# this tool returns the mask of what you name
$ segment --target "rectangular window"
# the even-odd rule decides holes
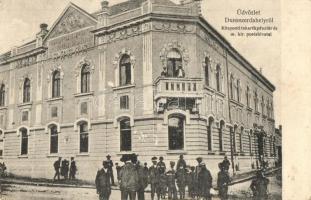
[[[29,116],[29,112],[27,111],[23,111],[22,114],[22,121],[28,121],[29,117],[28,114]]]
[[[28,134],[26,129],[22,129],[21,132],[21,155],[27,155],[28,153]]]
[[[58,117],[58,108],[55,106],[51,108],[51,116],[52,118],[57,117]]]
[[[121,96],[120,99],[120,109],[127,109],[125,110],[129,109],[129,98],[126,94],[125,96]]]

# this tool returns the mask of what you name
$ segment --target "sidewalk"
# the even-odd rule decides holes
[[[91,184],[83,181],[78,180],[74,181],[69,181],[65,182],[64,180],[53,182],[53,180],[47,179],[38,179],[22,178],[18,178],[9,177],[5,178],[0,178],[0,183],[3,184],[7,184],[26,185],[37,186],[54,187],[75,188],[90,188],[94,189],[95,188],[95,184]],[[233,185],[251,180],[255,177],[256,172],[255,170],[243,173],[232,176],[232,181],[229,185]],[[276,171],[282,169],[280,168],[271,168],[267,170],[265,174],[270,174],[275,172]],[[119,186],[112,186],[112,190],[119,190]],[[150,192],[150,187],[146,187],[146,192]],[[215,180],[217,179],[215,176]]]

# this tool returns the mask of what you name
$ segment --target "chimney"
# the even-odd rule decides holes
[[[107,11],[109,7],[109,3],[108,0],[103,0],[101,3],[102,12],[103,11]]]

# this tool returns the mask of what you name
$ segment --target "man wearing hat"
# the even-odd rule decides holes
[[[250,187],[253,193],[254,199],[255,200],[261,200],[268,199],[268,192],[267,190],[269,182],[269,179],[264,176],[263,170],[258,170],[260,171],[257,171],[256,177],[251,183]]]
[[[186,166],[186,162],[183,157],[183,155],[181,155],[180,154],[179,159],[177,163],[176,170],[180,169],[181,164],[185,170]]]
[[[136,198],[136,193],[138,190],[139,186],[139,182],[138,175],[136,167],[133,163],[136,163],[137,159],[137,156],[133,154],[124,154],[126,155],[122,155],[121,161],[125,163],[120,172],[120,184],[121,196],[121,200],[128,200],[128,198],[131,200],[135,200]]]
[[[211,197],[210,190],[212,187],[212,177],[210,172],[206,167],[205,163],[201,162],[203,163],[200,163],[201,168],[199,173],[198,176],[198,182],[199,196],[204,199],[207,200],[211,200]]]
[[[114,185],[115,185],[114,181],[113,168],[113,161],[110,159],[111,157],[109,153],[106,157],[107,158],[106,162],[108,163],[108,170],[109,176],[111,180],[111,184]]]
[[[138,156],[137,154],[133,154],[133,159],[131,160],[132,162],[135,166],[137,171],[138,179],[137,198],[139,200],[145,200],[145,194],[144,196],[145,190],[145,189],[148,185],[148,174],[146,174],[143,166],[142,166],[137,158]]]
[[[198,197],[199,191],[198,187],[199,188],[198,176],[201,170],[201,164],[203,160],[202,157],[197,157],[196,159],[198,164],[197,165],[195,168],[195,172],[194,185],[194,191],[193,191]]]
[[[149,181],[151,188],[151,199],[154,200],[154,197],[156,192],[158,181],[158,176],[157,161],[157,157],[153,156],[151,160],[152,160],[152,165],[149,169]]]
[[[227,200],[228,198],[228,185],[230,182],[230,178],[228,173],[223,162],[221,163],[219,163],[218,166],[220,170],[220,172],[218,172],[217,187],[219,191],[219,196],[221,200]]]
[[[99,200],[109,200],[109,199],[111,192],[110,177],[108,171],[108,165],[107,161],[103,161],[103,168],[98,171],[96,177],[95,182],[96,186],[97,194],[99,194]]]
[[[170,160],[170,165],[171,169],[169,169],[166,173],[167,178],[168,192],[168,198],[170,199],[177,200],[177,196],[176,181],[175,182],[176,175],[176,171],[174,170],[175,164],[175,162],[171,161]]]
[[[222,163],[225,170],[228,171],[230,166],[230,162],[227,158],[227,156],[225,156],[223,162]]]

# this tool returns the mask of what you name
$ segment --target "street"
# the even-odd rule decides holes
[[[52,187],[35,186],[23,185],[10,185],[3,185],[3,191],[0,196],[0,200],[74,200],[82,200],[89,199],[94,200],[98,199],[95,189],[91,188],[74,188]],[[250,181],[242,183],[231,186],[229,190],[230,200],[235,199],[251,199],[251,193],[249,187]],[[281,200],[281,187],[275,177],[270,177],[269,192],[269,199],[274,200]],[[113,200],[120,200],[120,190],[113,190],[110,199]],[[150,193],[146,193],[146,200],[150,200]],[[215,200],[219,200],[216,194],[212,199]]]

